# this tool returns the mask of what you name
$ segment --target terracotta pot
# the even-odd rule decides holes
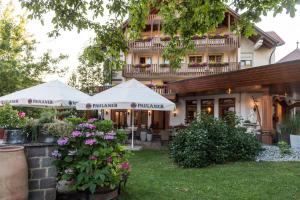
[[[28,169],[24,151],[24,147],[20,146],[5,146],[0,148],[0,199],[11,200],[26,200],[28,195]]]
[[[5,136],[4,132],[5,133],[3,128],[0,128],[0,139],[4,139],[4,134]]]
[[[272,145],[273,143],[273,139],[271,134],[264,134],[261,136],[262,142],[263,144]]]

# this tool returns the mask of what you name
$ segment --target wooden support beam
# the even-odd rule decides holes
[[[273,125],[273,99],[269,92],[265,92],[262,97],[262,132],[265,133],[272,133],[274,132]]]

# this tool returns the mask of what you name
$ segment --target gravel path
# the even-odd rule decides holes
[[[300,149],[291,149],[292,153],[289,155],[287,155],[281,156],[279,148],[280,147],[274,146],[265,145],[263,146],[264,150],[256,159],[256,161],[300,161]]]

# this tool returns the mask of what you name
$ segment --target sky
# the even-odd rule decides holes
[[[65,77],[49,76],[49,75],[44,77],[45,82],[50,80],[59,79],[64,82],[68,82],[68,77],[78,64],[78,57],[84,48],[88,44],[91,37],[93,37],[93,33],[89,31],[83,31],[78,34],[76,30],[70,31],[65,31],[61,32],[61,36],[55,39],[47,37],[47,33],[52,30],[51,19],[51,13],[45,16],[45,20],[44,27],[39,21],[35,20],[29,21],[27,26],[28,32],[30,32],[39,43],[36,50],[36,55],[40,55],[44,52],[48,50],[52,50],[52,55],[56,56],[61,53],[69,56],[68,59],[62,62],[62,65],[69,67],[69,70]],[[268,16],[263,16],[261,22],[256,25],[260,28],[265,31],[274,31],[285,41],[285,45],[277,48],[275,53],[276,61],[280,59],[292,51],[296,48],[296,42],[300,40],[300,4],[297,8],[296,16],[292,18],[284,13],[273,17],[272,13],[269,13]],[[17,8],[17,12],[21,10],[18,0],[12,0],[13,4],[15,4]],[[108,20],[104,15],[103,21]],[[7,4],[8,0],[5,0],[3,2]]]

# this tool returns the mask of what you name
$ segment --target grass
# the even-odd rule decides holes
[[[258,163],[254,162],[249,162],[233,163],[222,165],[217,165],[200,169],[184,169],[177,166],[169,159],[167,151],[144,150],[146,151],[136,152],[131,158],[132,172],[128,180],[125,190],[123,190],[120,200],[204,200],[208,199],[217,200],[282,200],[300,200],[300,162],[262,162]]]

